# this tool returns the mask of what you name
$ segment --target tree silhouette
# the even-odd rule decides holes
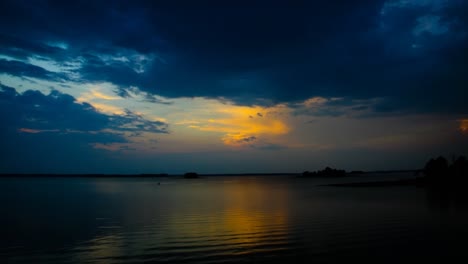
[[[439,178],[443,177],[448,174],[448,161],[443,157],[441,156],[436,159],[432,159],[427,162],[425,168],[424,167],[424,172],[427,178],[431,180],[439,179]]]
[[[426,164],[424,169],[424,173],[426,178],[430,184],[453,184],[464,183],[468,182],[468,160],[463,156],[459,156],[458,158],[454,159],[453,163],[449,165],[448,160],[441,156],[436,159],[430,159]]]

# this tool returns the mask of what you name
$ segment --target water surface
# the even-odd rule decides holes
[[[468,212],[463,202],[445,200],[423,188],[412,187],[352,188],[317,186],[326,183],[382,179],[406,176],[402,175],[373,176],[347,179],[303,179],[285,176],[204,177],[200,179],[166,178],[6,178],[0,179],[0,204],[2,212],[0,222],[0,258],[8,263],[196,263],[283,263],[287,261],[314,263],[332,263],[355,260],[362,262],[391,263],[406,261],[451,261],[464,254],[468,232]]]

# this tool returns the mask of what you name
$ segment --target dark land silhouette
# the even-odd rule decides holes
[[[4,173],[0,175],[0,177],[30,178],[31,177],[71,177],[94,178],[124,178],[128,177],[139,178],[155,178],[170,177],[175,175],[170,175],[166,173],[152,174],[66,174],[44,173],[36,174],[34,173]]]
[[[446,158],[441,156],[436,159],[432,159],[427,162],[423,170],[425,177],[426,184],[433,186],[455,186],[464,185],[468,183],[468,161],[465,156],[460,156],[457,158],[453,158],[451,165]]]
[[[427,187],[433,189],[455,189],[466,188],[466,184],[468,183],[468,161],[463,155],[456,158],[453,158],[451,164],[444,156],[439,156],[438,158],[429,160],[426,164],[423,169],[414,171],[414,175],[423,175],[410,179],[405,179],[389,181],[359,182],[334,184],[329,184],[326,186],[351,187],[374,187],[397,186],[414,186]]]
[[[346,176],[346,172],[345,170],[341,170],[335,169],[328,167],[327,166],[324,170],[320,170],[312,172],[307,171],[303,172],[301,176],[304,177],[342,177]]]
[[[456,157],[450,162],[445,158],[441,156],[435,159],[431,158],[425,165],[423,169],[413,170],[396,170],[374,171],[368,171],[356,170],[348,172],[344,170],[327,167],[322,170],[312,171],[305,171],[302,173],[267,173],[213,174],[203,174],[203,176],[288,176],[306,178],[329,178],[351,176],[370,174],[402,173],[413,173],[416,178],[392,181],[362,182],[331,184],[327,186],[348,186],[352,187],[367,186],[387,186],[410,185],[440,187],[446,187],[451,186],[456,187],[465,186],[468,182],[468,160],[463,156]],[[188,172],[182,175],[180,174],[154,173],[130,174],[85,174],[35,173],[1,173],[0,177],[26,177],[74,177],[97,178],[122,178],[126,177],[145,178],[173,177],[196,178],[200,178],[199,174],[195,172]]]
[[[184,174],[184,178],[191,179],[199,178],[199,177],[198,173],[194,172],[188,172]]]

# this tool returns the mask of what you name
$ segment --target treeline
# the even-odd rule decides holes
[[[451,163],[445,157],[441,156],[435,159],[430,159],[426,164],[423,171],[426,179],[428,183],[441,184],[453,184],[468,183],[468,161],[465,156],[460,156],[457,158],[453,158]]]

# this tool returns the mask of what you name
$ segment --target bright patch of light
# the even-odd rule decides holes
[[[107,114],[120,115],[121,115],[125,114],[125,110],[117,106],[115,106],[110,104],[98,103],[94,102],[90,104],[99,111]],[[79,102],[81,101],[79,100],[78,100]]]
[[[91,93],[93,97],[106,100],[121,100],[122,98],[117,96],[113,96],[111,95],[105,94],[97,90],[92,90]]]
[[[200,109],[191,109],[190,114],[186,115],[192,119],[183,119],[175,124],[186,126],[190,128],[202,131],[218,133],[222,134],[221,139],[225,145],[234,146],[241,146],[254,141],[259,137],[283,135],[289,132],[290,128],[285,121],[282,113],[290,112],[289,108],[283,105],[279,105],[272,107],[266,107],[254,106],[250,107],[244,106],[239,106],[232,104],[224,104],[219,101],[215,102],[200,98],[193,100],[207,101],[211,106],[210,108]],[[205,109],[209,110],[208,114]],[[176,99],[175,104],[178,104]]]

